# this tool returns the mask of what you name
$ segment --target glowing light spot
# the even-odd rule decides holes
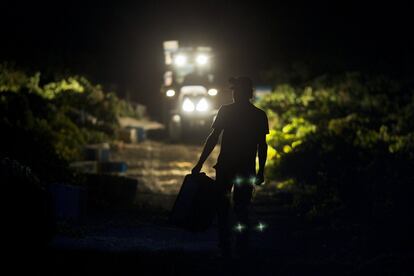
[[[209,106],[209,105],[206,99],[204,98],[202,98],[198,103],[196,107],[196,110],[200,112],[203,112],[208,110]]]
[[[213,88],[208,90],[208,94],[211,96],[216,96],[218,94],[218,90]]]
[[[175,91],[171,89],[166,91],[166,96],[169,97],[173,97],[175,95]]]
[[[202,55],[198,55],[196,58],[196,60],[197,64],[202,65],[204,65],[208,63],[208,56],[204,55],[200,54]]]
[[[256,177],[255,176],[251,176],[249,179],[249,183],[252,185],[255,185],[256,183]]]
[[[267,225],[261,222],[260,221],[256,227],[256,230],[260,232],[263,232],[267,227]]]
[[[234,179],[234,184],[237,185],[241,185],[243,182],[243,178],[242,178],[238,176]]]
[[[244,231],[246,227],[246,226],[240,223],[238,223],[234,226],[234,230],[240,233]]]
[[[184,55],[180,55],[176,56],[176,57],[174,61],[177,66],[182,66],[186,64],[187,62],[187,57]]]
[[[173,121],[173,122],[177,123],[181,121],[181,117],[178,115],[173,115],[172,119]]]
[[[183,106],[182,107],[185,112],[193,112],[195,108],[194,104],[190,99],[186,98],[183,103]]]

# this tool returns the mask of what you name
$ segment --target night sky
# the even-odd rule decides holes
[[[276,67],[283,70],[295,63],[306,64],[314,75],[330,72],[339,72],[347,70],[378,71],[397,76],[412,76],[414,65],[413,21],[414,3],[391,1],[370,3],[361,1],[309,1],[305,4],[298,1],[274,1],[274,3],[259,1],[152,1],[56,1],[51,4],[34,1],[27,3],[15,1],[2,2],[0,22],[1,38],[0,60],[14,61],[18,66],[33,70],[39,70],[51,75],[56,72],[70,72],[84,75],[108,88],[116,88],[122,97],[128,89],[132,99],[151,105],[155,103],[152,95],[158,93],[161,80],[163,59],[162,40],[173,39],[186,43],[211,45],[215,50],[215,65],[218,79],[224,81],[231,75],[249,75],[258,83],[262,71]]]

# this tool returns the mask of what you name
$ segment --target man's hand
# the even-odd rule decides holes
[[[264,184],[264,173],[263,171],[259,171],[256,176],[256,185],[258,185],[259,186]]]
[[[196,165],[192,170],[192,174],[199,174],[202,168],[203,164],[201,163],[197,163]]]
[[[219,136],[222,131],[222,129],[213,129],[211,133],[209,135],[204,146],[202,153],[197,164],[192,170],[192,174],[199,174],[203,165],[203,164],[213,150],[218,141]]]

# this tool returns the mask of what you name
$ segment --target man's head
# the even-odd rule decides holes
[[[233,90],[233,98],[235,102],[248,102],[253,96],[253,87],[251,79],[247,77],[233,77],[229,79],[229,84],[230,82],[231,86],[230,88]]]

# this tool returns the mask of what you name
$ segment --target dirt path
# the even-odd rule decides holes
[[[213,252],[217,251],[216,242],[216,226],[204,233],[191,233],[169,226],[167,220],[168,214],[172,207],[185,175],[189,173],[200,155],[202,149],[200,145],[171,144],[157,141],[147,141],[140,144],[126,145],[124,149],[113,154],[111,159],[127,162],[128,166],[127,176],[135,178],[139,181],[135,208],[124,210],[108,210],[104,212],[91,214],[86,223],[78,229],[79,235],[77,239],[61,236],[57,244],[62,247],[121,251],[126,250],[170,251],[175,250]],[[272,199],[273,194],[258,189],[252,214],[254,222],[258,224],[260,222],[266,225],[266,232],[254,232],[254,239],[262,248],[271,247],[275,239],[281,236],[263,234],[272,231],[281,231],[279,220],[286,221],[286,212],[280,208],[279,203]],[[219,150],[218,146],[205,163],[204,170],[209,176],[214,177],[214,166]],[[267,242],[260,242],[264,237]]]
[[[129,167],[126,176],[138,179],[138,188],[136,198],[137,205],[150,205],[154,207],[170,210],[184,178],[186,174],[190,173],[198,159],[202,149],[202,145],[195,145],[175,144],[157,141],[152,141],[148,140],[142,143],[126,145],[124,149],[112,154],[112,160],[121,161],[125,161]],[[219,152],[219,147],[217,147],[206,162],[203,169],[210,177],[214,177],[215,172],[212,166],[214,165]]]
[[[204,233],[191,233],[169,226],[167,220],[168,214],[172,207],[185,175],[189,173],[200,155],[202,149],[200,145],[171,144],[157,141],[147,141],[140,144],[126,145],[124,149],[112,154],[112,160],[125,161],[128,165],[128,171],[125,175],[138,179],[138,188],[135,207],[121,210],[107,210],[99,212],[91,213],[83,225],[71,230],[74,235],[61,235],[55,242],[56,247],[67,248],[110,250],[121,251],[125,250],[164,251],[179,250],[213,252],[217,252],[216,239],[216,226]],[[276,205],[269,206],[269,202],[273,204],[269,194],[259,190],[256,194],[256,200],[259,204],[253,213],[253,218],[256,223],[263,222],[271,230],[271,221],[275,219],[274,215],[279,216],[281,211]],[[218,146],[206,162],[203,169],[209,176],[214,177],[214,171],[212,167],[215,163],[219,150]],[[261,238],[262,233],[257,233],[256,238]],[[268,242],[263,244],[267,246]]]
[[[107,210],[90,214],[87,221],[81,225],[71,226],[65,233],[58,235],[52,243],[50,253],[55,264],[71,267],[67,275],[131,275],[131,270],[144,275],[325,275],[371,275],[371,271],[388,272],[400,269],[401,263],[396,262],[386,254],[382,254],[378,260],[372,257],[378,255],[375,249],[363,246],[370,234],[361,234],[346,224],[343,230],[333,230],[320,223],[312,225],[283,203],[291,200],[290,195],[279,191],[272,185],[257,190],[253,203],[252,220],[256,226],[260,223],[266,226],[262,231],[255,228],[252,234],[252,256],[248,261],[224,262],[217,256],[217,226],[213,225],[208,231],[201,233],[192,233],[170,226],[167,218],[184,177],[191,170],[201,151],[201,145],[183,145],[152,141],[147,141],[141,144],[127,145],[124,150],[117,152],[112,156],[113,160],[126,161],[129,168],[126,176],[137,178],[139,182],[135,208],[119,210]],[[218,147],[206,163],[205,170],[208,175],[215,176],[212,167],[219,151]],[[374,263],[372,268],[367,266],[371,258]],[[368,269],[370,273],[364,273],[364,269]],[[389,266],[383,268],[382,263]]]

